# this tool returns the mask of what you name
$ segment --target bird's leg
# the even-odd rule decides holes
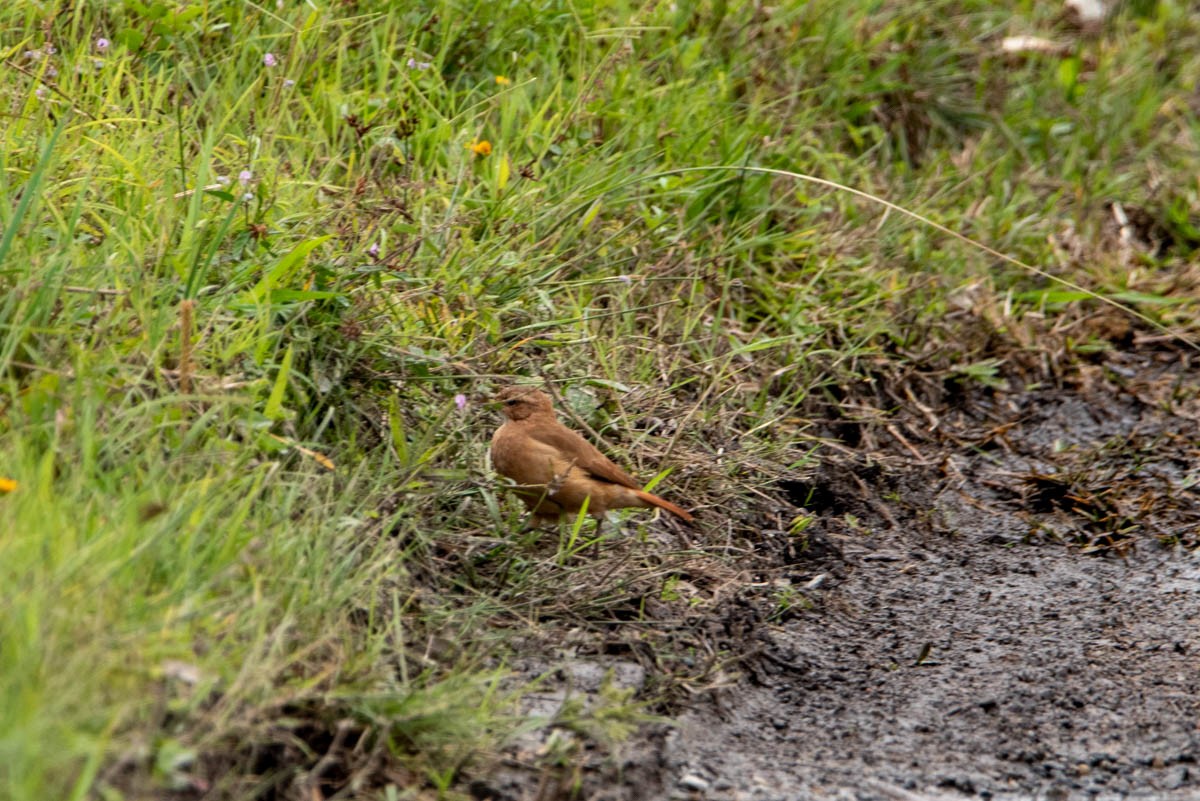
[[[596,516],[596,526],[593,533],[592,547],[590,555],[597,558],[600,554],[600,544],[602,540],[602,532],[605,520],[605,516]]]

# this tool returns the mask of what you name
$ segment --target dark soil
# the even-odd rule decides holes
[[[548,783],[503,770],[473,786],[476,797],[545,799],[570,796],[621,799],[1195,799],[1200,795],[1200,560],[1195,551],[1200,523],[1199,378],[1178,351],[1113,354],[1037,389],[1003,392],[973,388],[892,418],[867,445],[828,449],[816,476],[782,483],[781,491],[816,514],[804,547],[775,548],[773,567],[759,580],[773,591],[756,595],[757,618],[738,645],[740,680],[690,696],[674,708],[675,726],[645,725],[630,743],[563,781]],[[623,670],[627,687],[646,681],[636,665],[595,660],[576,664],[574,682],[613,667]],[[561,702],[562,685],[541,700],[551,707]],[[537,737],[522,747],[537,751]]]

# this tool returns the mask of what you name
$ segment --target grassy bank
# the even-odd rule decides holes
[[[13,3],[0,12],[4,110],[0,150],[0,696],[0,796],[16,799],[241,794],[315,775],[322,749],[340,735],[361,742],[362,760],[337,780],[362,792],[440,792],[492,755],[519,725],[520,684],[504,680],[515,640],[608,621],[633,596],[702,609],[707,596],[681,597],[669,555],[649,556],[588,586],[597,564],[576,558],[580,542],[526,535],[484,464],[493,419],[478,401],[514,377],[546,378],[641,478],[674,468],[659,487],[708,521],[692,551],[727,560],[757,535],[757,511],[778,480],[812,459],[815,408],[832,408],[863,381],[892,369],[927,369],[940,380],[997,381],[1005,347],[1047,348],[1066,361],[1153,327],[1099,328],[1097,301],[857,196],[757,167],[807,174],[879,196],[1079,286],[1104,294],[1177,331],[1195,325],[1198,147],[1194,93],[1200,74],[1200,21],[1181,3],[1130,3],[1097,31],[1077,31],[1045,4],[988,2],[744,4],[417,4],[398,12],[387,3]],[[642,709],[615,695],[608,709],[577,713],[570,726],[596,739],[617,738]],[[1003,53],[1003,37],[1033,33],[1062,44],[1055,52]]]

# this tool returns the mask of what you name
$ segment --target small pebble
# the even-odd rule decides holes
[[[684,789],[697,792],[703,792],[709,789],[709,782],[697,775],[692,773],[688,773],[681,777],[678,782],[678,786]]]

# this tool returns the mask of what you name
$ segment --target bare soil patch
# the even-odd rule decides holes
[[[976,393],[937,413],[938,427],[920,445],[910,441],[870,465],[845,458],[827,461],[807,490],[827,503],[814,536],[829,543],[818,560],[796,562],[791,580],[800,586],[826,575],[818,590],[805,592],[813,607],[768,630],[772,644],[740,685],[688,710],[662,745],[668,771],[658,797],[689,792],[709,798],[1200,798],[1200,629],[1200,560],[1193,551],[1200,518],[1200,451],[1196,415],[1197,377],[1185,356],[1151,352],[1112,355],[1057,386],[1018,393]]]

